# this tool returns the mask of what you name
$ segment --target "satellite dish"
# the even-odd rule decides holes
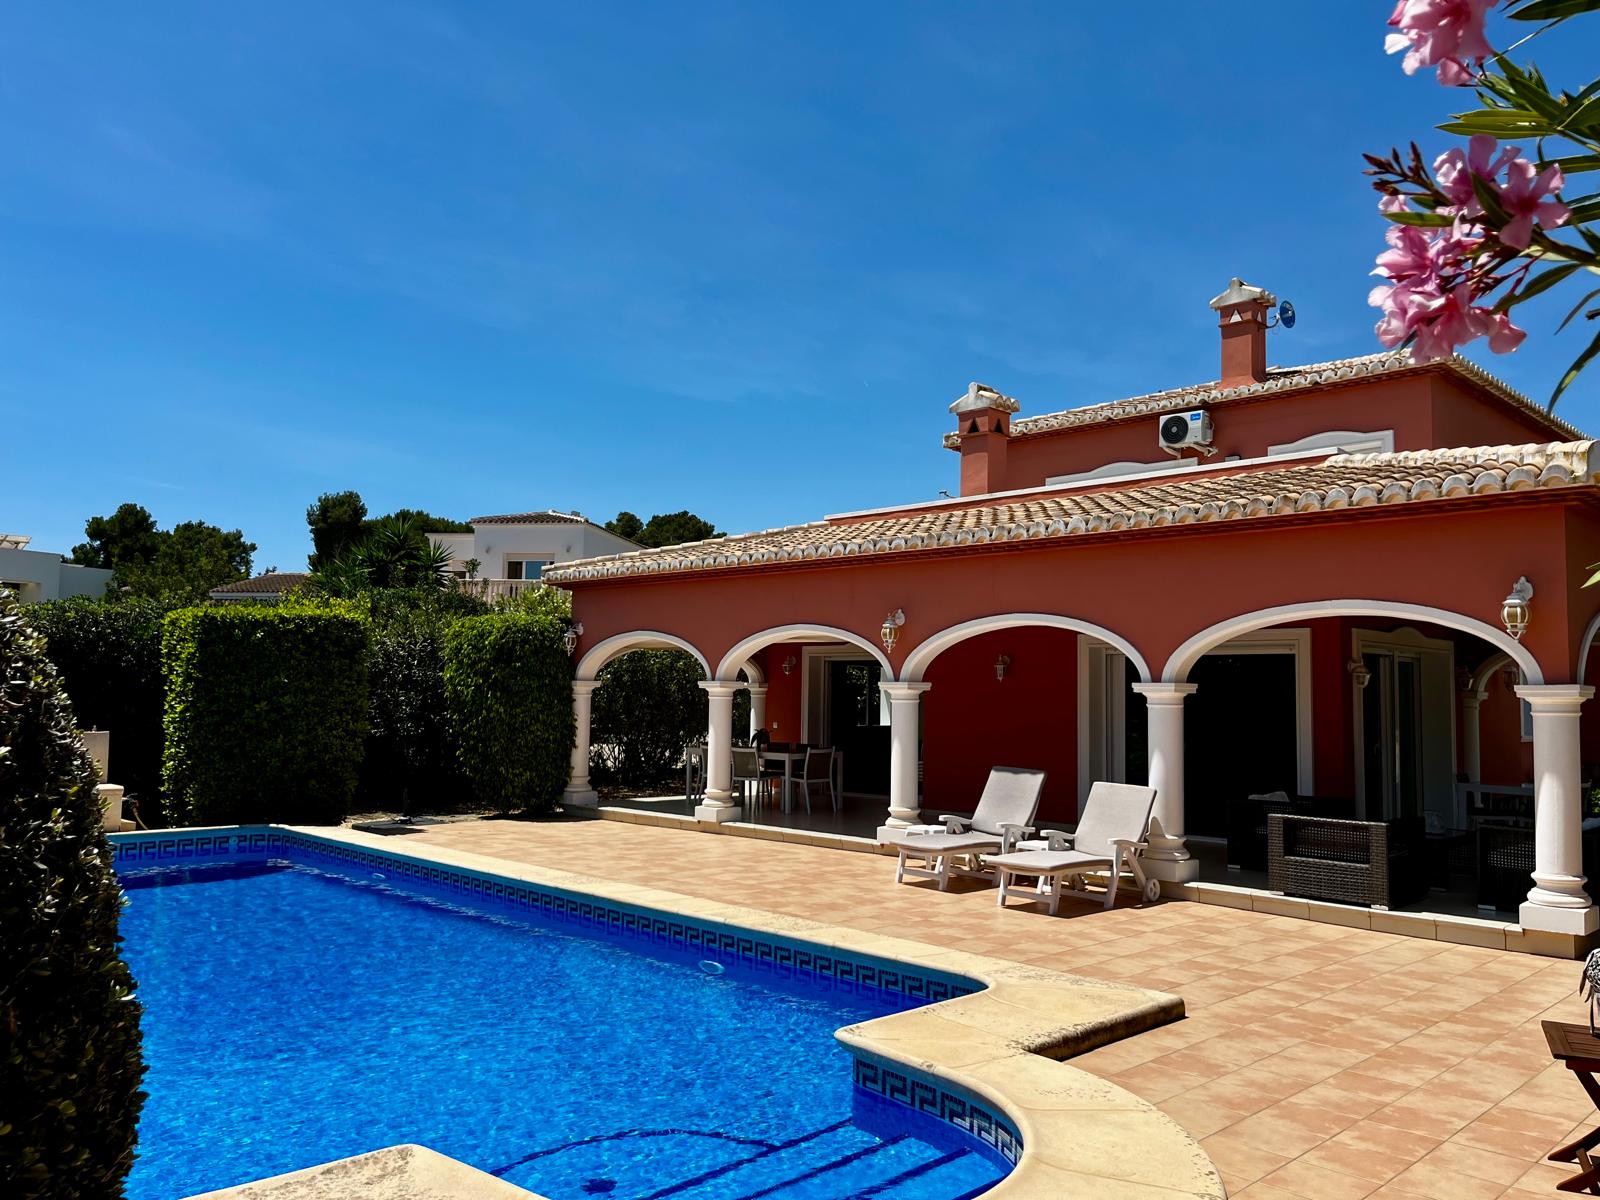
[[[1284,300],[1278,307],[1277,313],[1278,317],[1278,324],[1287,329],[1291,329],[1295,326],[1296,317],[1295,310],[1291,302]]]

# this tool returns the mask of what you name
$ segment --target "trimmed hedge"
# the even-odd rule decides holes
[[[0,1190],[6,1197],[99,1200],[123,1195],[123,1181],[132,1164],[138,1115],[143,1104],[139,1006],[130,972],[118,956],[120,895],[101,821],[93,763],[76,735],[73,714],[40,637],[25,621],[12,597],[0,592],[0,865],[0,1155]]]
[[[165,619],[162,650],[167,682],[163,781],[175,823],[204,825],[261,822],[336,824],[346,815],[355,792],[368,720],[368,619],[356,605],[340,601],[296,599],[273,605],[231,605],[179,610]]]
[[[111,730],[109,778],[142,802],[139,815],[146,824],[161,824],[159,793],[161,772],[163,684],[161,665],[161,623],[169,607],[153,600],[132,598],[100,599],[80,597],[28,606],[24,611],[29,624],[46,638],[46,653],[60,675],[80,727]]]
[[[503,810],[548,811],[555,803],[568,780],[575,732],[572,705],[572,662],[561,640],[567,624],[559,615],[507,612],[458,620],[444,634],[444,685],[461,763],[479,803]]]
[[[707,735],[708,695],[698,684],[706,675],[695,657],[681,650],[637,650],[625,654],[602,667],[597,677],[601,683],[592,696],[591,765],[595,782],[639,789],[663,783],[681,767],[685,746]],[[736,731],[747,727],[748,708],[744,725],[735,722]]]

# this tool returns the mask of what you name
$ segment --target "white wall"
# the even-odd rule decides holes
[[[431,540],[453,552],[452,570],[460,570],[462,563],[471,558],[479,559],[478,578],[507,579],[507,559],[544,559],[557,563],[639,549],[632,543],[591,524],[565,523],[487,524],[475,526],[473,534],[429,534]]]
[[[103,596],[112,576],[112,571],[61,562],[59,554],[22,549],[0,548],[0,584],[15,589],[21,602],[31,603],[80,595]]]

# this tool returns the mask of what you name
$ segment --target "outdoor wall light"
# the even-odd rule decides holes
[[[580,622],[567,628],[563,635],[563,643],[569,656],[574,653],[579,640],[583,632],[583,626]]]
[[[795,656],[791,654],[784,659],[782,663],[782,671],[786,676],[791,675],[796,664],[796,660]]]
[[[1530,618],[1530,603],[1534,589],[1525,576],[1521,576],[1501,605],[1501,620],[1508,634],[1519,641],[1528,627]]]
[[[904,625],[906,619],[903,609],[897,609],[887,615],[880,629],[880,638],[887,652],[892,654],[898,640],[900,627]]]
[[[997,657],[994,666],[995,674],[997,681],[1003,681],[1005,677],[1011,661],[1009,656],[1002,654]]]
[[[1346,666],[1357,689],[1365,689],[1371,680],[1371,673],[1362,659],[1356,657]]]

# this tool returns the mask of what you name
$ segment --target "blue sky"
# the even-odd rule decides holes
[[[557,506],[597,517],[690,508],[734,532],[931,495],[956,483],[956,457],[940,448],[948,402],[978,378],[1038,413],[1215,377],[1217,348],[1209,300],[1236,273],[1296,302],[1300,325],[1273,338],[1271,360],[1287,365],[1374,350],[1368,274],[1383,233],[1358,155],[1416,136],[1431,153],[1448,143],[1430,127],[1463,98],[1381,54],[1388,3],[1328,4],[622,4],[61,4],[18,1],[0,11],[7,69],[0,73],[0,526],[62,551],[81,539],[84,519],[132,499],[167,523],[194,518],[243,529],[258,544],[257,567],[299,568],[309,547],[302,512],[319,492],[355,487],[376,512],[406,505],[455,516]],[[1551,340],[1560,294],[1521,309],[1533,336],[1515,357],[1473,356],[1539,399],[1582,345],[1576,332]],[[1565,396],[1560,411],[1581,426],[1600,429],[1600,372]],[[1576,45],[1541,50],[1546,70],[1574,81],[1582,58]]]

